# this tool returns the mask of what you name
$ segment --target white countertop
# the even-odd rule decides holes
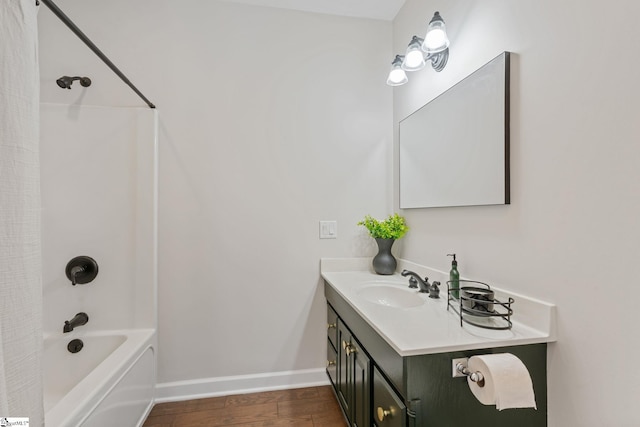
[[[423,299],[424,303],[415,307],[403,308],[391,307],[371,302],[361,297],[359,292],[364,285],[384,284],[392,287],[396,286],[404,290],[408,289],[408,277],[403,277],[398,273],[388,276],[375,274],[370,268],[371,258],[329,259],[321,259],[321,274],[324,280],[343,297],[362,318],[401,356],[408,356],[466,350],[552,342],[556,340],[555,327],[555,305],[493,287],[497,298],[502,301],[511,296],[515,301],[512,306],[514,314],[511,316],[512,328],[507,330],[493,330],[482,328],[465,323],[461,328],[459,315],[451,309],[447,310],[447,275],[443,272],[400,260],[398,270],[405,268],[418,273],[422,277],[428,276],[431,282],[436,279],[442,283],[439,299],[433,299],[415,290],[416,295]]]

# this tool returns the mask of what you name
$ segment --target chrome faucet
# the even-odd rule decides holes
[[[67,333],[73,331],[75,327],[85,325],[89,320],[88,314],[81,312],[75,315],[73,319],[65,322],[63,329],[63,333]]]
[[[439,288],[440,282],[434,281],[433,284],[429,284],[428,277],[424,277],[424,281],[417,273],[407,270],[402,270],[401,275],[405,277],[410,275],[409,282],[409,288],[420,288],[419,292],[424,293],[429,293],[429,298],[439,298]]]

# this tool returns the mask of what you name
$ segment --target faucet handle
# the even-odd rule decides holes
[[[440,282],[435,280],[429,288],[429,298],[437,299],[439,298],[440,288],[439,290]]]
[[[410,277],[409,280],[409,288],[418,288],[418,284],[417,280],[413,277]]]
[[[94,259],[88,256],[78,256],[69,261],[65,269],[65,273],[67,277],[71,282],[74,287],[77,284],[85,284],[94,280],[98,273],[98,264]]]

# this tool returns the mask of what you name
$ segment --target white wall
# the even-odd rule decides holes
[[[272,9],[207,0],[141,1],[59,0],[59,5],[158,107],[160,114],[159,295],[159,382],[166,382],[321,368],[325,365],[325,305],[319,278],[319,257],[373,254],[371,240],[354,224],[367,213],[380,216],[389,213],[392,197],[392,90],[384,85],[391,51],[391,23]],[[102,105],[143,105],[141,101],[102,64],[47,10],[39,11],[42,101]],[[72,90],[62,91],[54,83],[63,74],[91,76],[94,84],[86,90],[75,84]],[[318,240],[318,220],[338,220],[338,240]]]
[[[435,10],[439,10],[446,22],[452,44],[448,66],[440,75],[429,69],[409,75],[410,83],[394,90],[394,124],[504,50],[513,52],[511,96],[511,206],[422,209],[403,211],[412,229],[404,241],[403,258],[443,270],[450,268],[446,253],[457,252],[460,274],[558,304],[559,340],[548,350],[549,426],[639,426],[640,372],[632,367],[640,346],[636,328],[635,267],[640,256],[640,199],[639,195],[640,161],[640,97],[637,17],[640,12],[640,3],[629,1],[517,1],[426,1],[408,0],[393,23],[394,50],[400,54],[413,34],[421,35]]]

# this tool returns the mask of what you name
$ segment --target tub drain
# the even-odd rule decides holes
[[[70,341],[67,347],[68,351],[72,353],[76,353],[82,350],[82,349],[84,345],[82,340],[78,339],[72,339],[74,340]]]

